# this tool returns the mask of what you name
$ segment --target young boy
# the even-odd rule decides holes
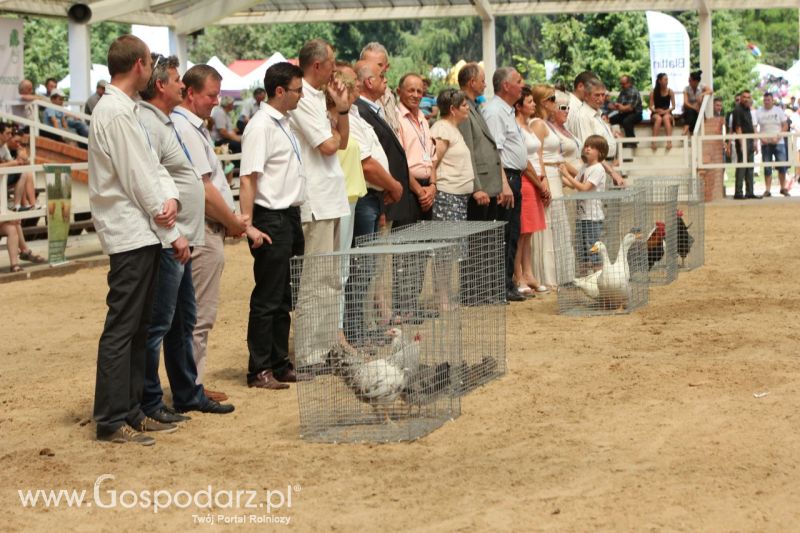
[[[562,174],[564,184],[580,192],[602,192],[606,190],[606,172],[602,164],[608,153],[609,148],[606,140],[601,135],[591,135],[585,140],[582,155],[584,165],[575,178],[562,166]],[[577,224],[576,231],[580,241],[577,252],[580,263],[595,270],[600,268],[600,257],[596,254],[589,253],[592,247],[600,238],[603,226],[604,214],[601,199],[593,199],[578,200],[577,207]]]

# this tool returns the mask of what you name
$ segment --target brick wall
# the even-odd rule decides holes
[[[724,169],[704,169],[697,172],[704,179],[705,187],[705,202],[723,198],[723,191]],[[705,163],[724,163],[723,152],[724,145],[722,140],[716,140],[703,142],[703,148],[702,161]],[[717,135],[722,134],[722,129],[724,121],[723,117],[705,118],[705,132],[709,135]]]

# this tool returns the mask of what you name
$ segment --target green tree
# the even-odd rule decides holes
[[[742,33],[746,39],[759,47],[762,55],[757,61],[784,69],[791,68],[798,56],[798,21],[797,10],[791,9],[751,9],[732,12],[733,18],[738,20]]]

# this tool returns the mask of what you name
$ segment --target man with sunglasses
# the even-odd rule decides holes
[[[108,66],[112,81],[94,111],[89,140],[89,180],[90,202],[95,227],[103,249],[110,259],[108,278],[109,291],[107,297],[108,313],[99,343],[94,409],[98,440],[121,443],[132,442],[142,445],[153,445],[155,440],[143,432],[173,432],[178,426],[159,422],[146,416],[141,408],[145,362],[145,344],[162,244],[170,244],[178,261],[187,262],[189,255],[188,244],[175,225],[178,209],[178,192],[171,177],[159,162],[148,137],[138,118],[138,104],[134,99],[150,80],[153,62],[146,44],[135,36],[123,35],[113,42],[108,53]]]

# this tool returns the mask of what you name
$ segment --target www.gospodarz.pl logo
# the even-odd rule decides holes
[[[66,507],[70,508],[131,509],[147,509],[155,513],[168,508],[210,510],[248,510],[267,514],[260,516],[263,522],[284,522],[280,520],[266,520],[266,515],[271,515],[277,511],[289,511],[293,505],[293,499],[301,490],[300,485],[287,484],[286,489],[273,490],[239,489],[216,489],[211,485],[197,491],[160,489],[130,490],[103,489],[104,481],[116,479],[114,475],[104,474],[96,479],[89,499],[86,489],[36,489],[18,490],[18,495],[23,508],[51,508]],[[207,515],[215,518],[219,515]],[[290,517],[273,517],[287,519]]]

